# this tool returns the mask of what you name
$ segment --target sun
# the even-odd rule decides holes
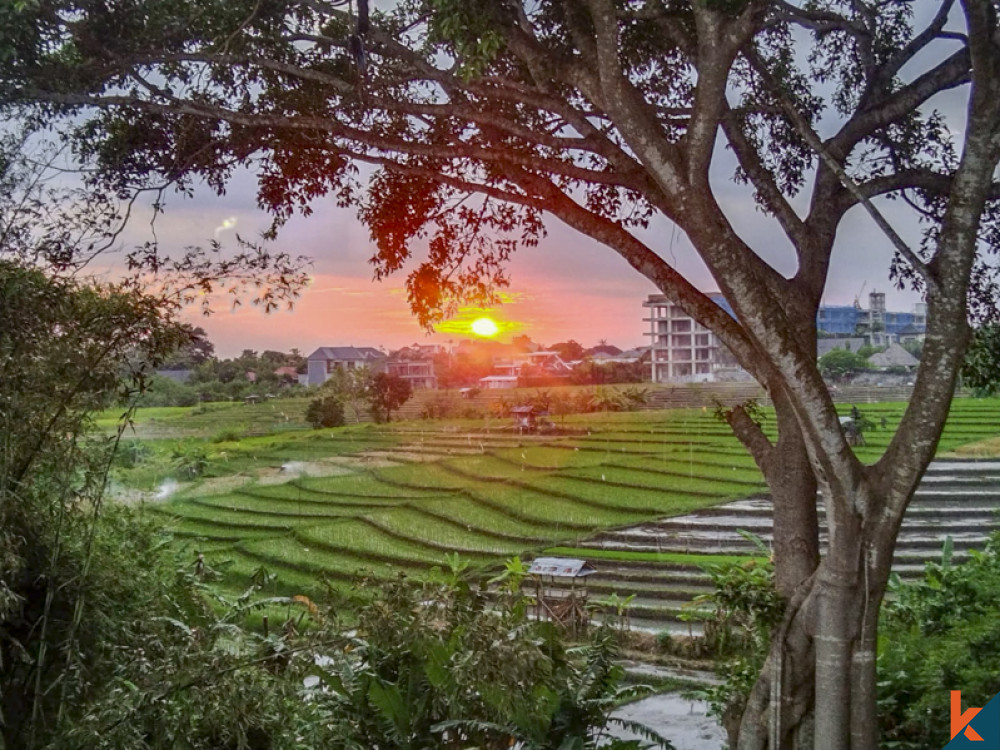
[[[479,317],[471,323],[471,329],[474,334],[483,337],[493,337],[500,331],[495,321],[487,317]]]

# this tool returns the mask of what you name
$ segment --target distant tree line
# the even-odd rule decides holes
[[[306,372],[307,360],[296,348],[286,352],[267,350],[259,353],[247,348],[238,357],[221,359],[214,356],[214,346],[208,339],[204,329],[188,328],[191,337],[189,342],[179,349],[157,370],[158,374],[151,377],[142,402],[144,406],[190,406],[203,402],[239,400],[251,395],[286,394],[299,390],[297,374]],[[276,373],[280,368],[288,368],[287,373]]]

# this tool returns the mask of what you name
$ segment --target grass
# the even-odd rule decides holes
[[[958,446],[945,454],[960,458],[995,458],[1000,456],[1000,438],[990,438],[973,444]]]
[[[499,537],[484,530],[443,523],[441,518],[424,514],[413,508],[400,508],[364,516],[367,522],[397,537],[423,540],[424,546],[449,552],[470,553],[486,553],[503,557],[515,555],[530,547],[545,543],[546,539],[511,536],[507,538]]]
[[[748,561],[751,557],[597,549],[576,546],[576,542],[601,531],[678,514],[765,491],[761,475],[740,444],[706,409],[566,416],[562,435],[520,436],[507,431],[485,431],[483,419],[352,426],[330,430],[309,431],[297,420],[304,403],[270,402],[258,405],[227,404],[207,409],[152,409],[139,411],[136,437],[150,447],[150,455],[131,470],[120,470],[117,480],[133,486],[151,486],[170,475],[165,458],[180,439],[195,442],[207,453],[206,479],[187,487],[168,503],[150,504],[190,546],[202,547],[212,562],[226,560],[223,585],[238,589],[262,566],[279,574],[281,592],[318,591],[321,576],[342,584],[361,569],[385,578],[401,571],[422,574],[456,553],[478,565],[495,565],[516,554],[529,556],[538,552],[596,559],[692,567],[708,563]],[[977,401],[957,399],[941,442],[942,451],[991,438],[1000,451],[1000,399]],[[877,426],[857,453],[868,462],[880,456],[901,418],[905,403],[857,405]],[[326,476],[296,476],[280,468],[290,462],[304,462]],[[236,441],[211,442],[233,430],[252,435]]]

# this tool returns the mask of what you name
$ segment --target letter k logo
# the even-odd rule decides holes
[[[971,727],[967,724],[983,709],[970,707],[963,714],[961,710],[961,691],[950,691],[950,699],[951,738],[954,739],[960,731],[964,730],[964,734],[968,740],[972,741],[981,742],[985,740]]]

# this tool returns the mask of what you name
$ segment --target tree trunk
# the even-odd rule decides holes
[[[815,750],[849,750],[851,746],[850,730],[851,690],[851,668],[857,620],[857,570],[833,565],[825,562],[818,573],[817,616],[814,638],[815,662]]]
[[[772,454],[762,467],[765,479],[771,491],[773,523],[773,547],[775,570],[775,582],[778,592],[787,600],[791,600],[801,583],[813,574],[819,563],[819,541],[817,507],[817,482],[798,424],[779,410],[778,415],[779,438]]]
[[[876,706],[876,654],[878,614],[891,568],[892,553],[901,519],[884,512],[885,523],[862,524],[860,514],[839,512],[837,508],[884,508],[882,503],[871,502],[866,482],[850,501],[828,502],[828,513],[836,516],[831,525],[831,537],[836,545],[811,578],[801,583],[789,604],[784,621],[776,631],[766,663],[746,705],[738,732],[729,724],[731,746],[745,750],[878,750],[878,726]],[[776,716],[773,702],[781,695],[781,712]]]
[[[806,750],[812,748],[812,709],[814,693],[814,656],[810,627],[815,600],[811,595],[812,586],[804,584],[789,605],[782,623],[773,636],[769,654],[740,716],[736,716],[726,726],[729,737],[729,746],[737,750],[761,750],[774,747],[791,750]],[[781,710],[780,715],[776,715],[774,708],[779,693]]]
[[[813,652],[809,626],[812,601],[808,584],[819,563],[819,538],[817,508],[817,483],[800,428],[788,403],[779,393],[773,393],[780,437],[772,449],[756,457],[771,491],[773,522],[773,547],[776,589],[789,603],[784,622],[776,631],[767,660],[745,706],[736,706],[724,720],[731,747],[741,750],[762,750],[773,745],[784,748],[806,747],[812,732],[799,732],[801,724],[810,722],[813,699]],[[775,715],[774,706],[780,703],[780,715]]]

